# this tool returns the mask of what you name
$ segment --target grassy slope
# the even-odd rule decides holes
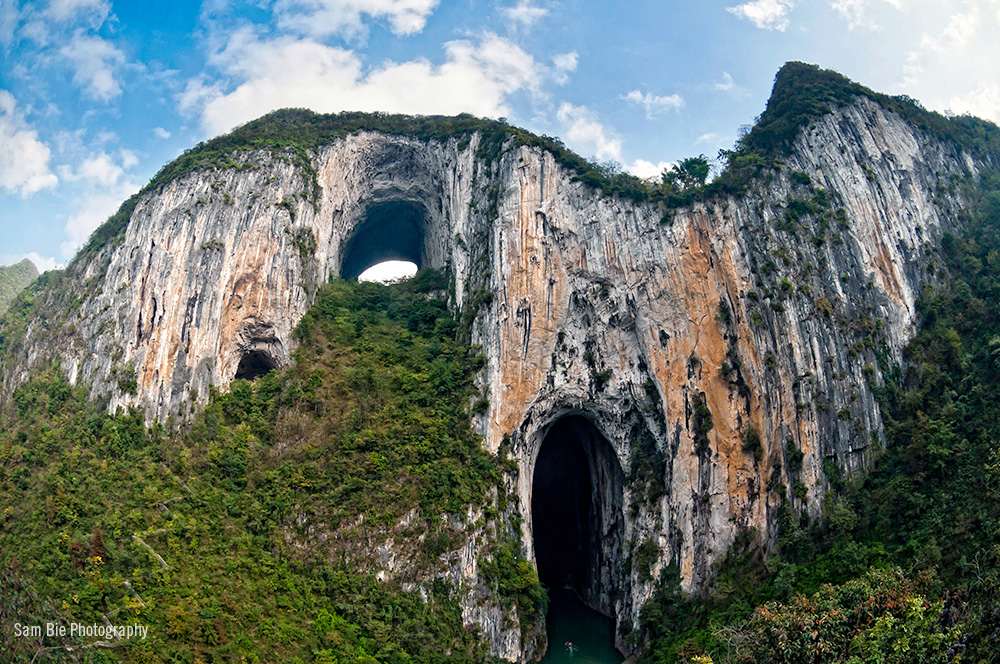
[[[302,342],[294,366],[250,383],[238,381],[227,395],[216,394],[183,435],[145,429],[138,414],[109,415],[88,400],[84,388],[70,388],[56,369],[19,388],[0,426],[0,575],[4,593],[27,580],[69,620],[101,623],[103,613],[115,624],[135,620],[150,626],[150,639],[115,654],[133,662],[245,661],[396,662],[477,661],[483,658],[482,642],[463,627],[454,589],[442,581],[428,586],[428,602],[400,587],[412,574],[381,584],[374,579],[366,545],[390,529],[400,551],[424,569],[440,568],[439,554],[459,548],[469,535],[442,519],[469,506],[486,507],[485,526],[501,556],[487,571],[507,603],[518,603],[529,622],[544,599],[533,573],[512,557],[496,510],[501,461],[485,452],[470,428],[466,408],[473,396],[471,379],[482,358],[455,340],[455,321],[441,302],[425,294],[443,287],[439,276],[422,272],[415,281],[391,287],[341,282],[325,287],[297,332]],[[166,561],[166,570],[131,536],[135,533]],[[416,519],[403,529],[395,526],[412,507],[419,507]],[[127,580],[146,605],[142,607],[124,585]],[[22,650],[14,661],[27,661],[33,653]]]

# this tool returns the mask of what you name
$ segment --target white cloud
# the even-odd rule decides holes
[[[97,227],[118,209],[123,200],[141,187],[129,175],[128,170],[139,163],[135,152],[121,148],[116,154],[98,152],[80,160],[75,167],[61,166],[59,170],[62,180],[75,184],[77,206],[66,222],[64,229],[66,239],[60,246],[62,258],[69,259]]]
[[[387,20],[393,33],[400,35],[412,35],[421,32],[424,28],[428,17],[436,7],[439,0],[278,0],[275,9],[279,27],[315,37],[338,35],[350,37],[364,33],[363,15]]]
[[[96,36],[89,36],[78,31],[70,42],[60,50],[60,54],[71,62],[75,70],[73,79],[76,84],[84,89],[85,93],[97,101],[107,102],[121,94],[121,88],[116,76],[116,70],[125,63],[124,53],[108,41]]]
[[[953,54],[964,49],[970,42],[976,34],[981,24],[981,19],[978,7],[974,7],[967,13],[957,13],[951,16],[948,24],[939,37],[935,38],[925,34],[921,42],[921,46],[939,54]]]
[[[666,96],[658,96],[648,92],[644,94],[637,90],[632,90],[623,98],[632,103],[641,106],[645,109],[647,118],[651,118],[657,115],[671,110],[676,111],[683,107],[685,103],[683,97],[677,94]]]
[[[712,85],[716,91],[725,92],[733,91],[737,87],[731,75],[728,72],[722,71],[723,80]]]
[[[599,161],[622,162],[622,141],[615,137],[604,126],[593,111],[585,107],[563,102],[557,112],[557,118],[563,124],[566,141],[576,150],[584,154],[589,154]],[[655,163],[642,159],[637,159],[623,166],[625,170],[643,179],[659,180],[664,169],[670,168],[675,164],[663,161]]]
[[[830,3],[831,7],[847,21],[849,29],[853,30],[859,26],[876,27],[871,21],[869,14],[869,0],[835,0]]]
[[[183,91],[177,95],[178,106],[181,113],[187,115],[199,113],[211,101],[223,95],[223,86],[218,82],[209,84],[206,76],[202,75],[187,82]]]
[[[975,116],[991,120],[1000,124],[1000,84],[994,83],[987,83],[981,85],[972,91],[964,95],[956,95],[951,97],[949,101],[949,109],[956,113],[968,113]]]
[[[92,20],[98,26],[104,22],[110,11],[110,3],[105,0],[51,0],[46,12],[49,16],[59,21],[79,20],[84,17]]]
[[[711,84],[711,91],[723,93],[735,99],[742,99],[748,97],[750,94],[747,89],[737,84],[731,75],[727,71],[722,71],[722,79]]]
[[[17,110],[15,98],[8,91],[0,90],[0,151],[5,155],[0,160],[0,187],[7,191],[28,195],[55,186],[58,182],[58,177],[48,168],[51,152],[45,144],[38,140],[37,132],[28,126]]]
[[[701,144],[718,145],[721,141],[721,137],[718,133],[714,132],[709,132],[699,136],[695,141],[696,145]]]
[[[831,0],[830,5],[848,24],[849,29],[853,30],[859,27],[866,27],[872,29],[879,29],[871,13],[872,3],[888,4],[897,10],[903,9],[902,0]]]
[[[611,137],[609,133],[599,121],[594,113],[585,107],[578,106],[565,102],[557,110],[557,118],[565,126],[565,135],[567,142],[578,146],[578,150],[585,153],[591,153],[599,160],[612,160],[620,162],[622,157],[622,145],[619,139]]]
[[[60,248],[63,259],[69,259],[85,242],[94,230],[100,226],[109,216],[115,212],[126,198],[137,191],[141,187],[137,183],[127,180],[108,189],[86,193],[81,198],[76,212],[70,216],[65,225],[65,233],[68,239],[62,243]]]
[[[560,85],[566,83],[569,78],[569,74],[576,70],[578,63],[578,54],[575,50],[564,54],[558,54],[552,57],[554,69],[554,80]]]
[[[648,180],[660,181],[663,171],[672,168],[677,165],[673,162],[661,161],[655,164],[651,162],[641,159],[637,159],[630,164],[626,166],[626,170],[640,178]]]
[[[280,107],[306,107],[321,113],[348,110],[396,112],[416,114],[453,114],[462,112],[495,117],[507,115],[506,97],[517,91],[538,92],[541,82],[553,73],[510,41],[492,34],[483,35],[478,43],[460,39],[445,44],[446,61],[438,66],[422,59],[399,63],[388,62],[366,73],[358,56],[352,51],[287,36],[263,41],[245,27],[232,35],[226,48],[212,57],[213,63],[240,83],[229,92],[195,79],[178,98],[183,111],[200,113],[203,126],[211,133],[221,132]]]
[[[156,138],[163,140],[170,138],[172,133],[161,127],[154,127],[153,132]]]
[[[509,20],[518,25],[528,29],[548,14],[548,10],[543,8],[533,6],[531,0],[519,0],[518,4],[512,7],[505,7],[500,10]]]
[[[30,252],[23,254],[5,254],[0,257],[0,265],[10,265],[15,264],[26,258],[32,262],[40,273],[63,267],[63,265],[58,263],[54,257],[44,257],[35,252]]]
[[[111,156],[106,153],[102,153],[83,160],[75,171],[69,166],[60,166],[60,174],[65,180],[74,182],[79,181],[86,181],[104,187],[111,187],[116,184],[124,173],[124,169],[113,161]]]
[[[903,79],[899,87],[906,89],[910,89],[919,83],[924,70],[921,59],[920,53],[916,51],[910,51],[906,53],[904,63],[902,67],[903,73]]]
[[[139,159],[135,152],[127,149],[121,149],[119,153],[121,160],[121,164],[124,169],[128,169],[131,168],[139,163]]]
[[[942,6],[934,19],[921,22],[911,35],[911,45],[901,65],[901,80],[896,89],[920,100],[929,108],[976,115],[1000,122],[998,86],[1000,79],[1000,48],[994,16],[999,0],[967,0],[958,4],[962,11],[950,11],[951,5]],[[924,25],[940,26],[935,32],[922,34],[918,29]]]
[[[0,45],[8,45],[12,43],[15,30],[20,20],[20,11],[16,1],[6,0],[0,0]]]
[[[784,31],[789,25],[789,15],[795,4],[794,0],[755,0],[735,6],[726,8],[728,12],[738,17],[745,18],[754,23],[758,28]]]

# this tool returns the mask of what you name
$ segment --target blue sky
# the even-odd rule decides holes
[[[535,132],[558,136],[583,156],[616,161],[639,176],[653,176],[676,159],[731,147],[739,129],[763,110],[776,70],[787,60],[801,60],[837,70],[876,90],[913,96],[932,109],[1000,120],[1000,0],[738,0],[598,2],[591,0],[291,0],[132,2],[108,0],[0,0],[0,265],[28,256],[42,269],[65,264],[96,227],[164,164],[187,148],[275,108],[300,105],[322,112],[354,110],[499,116]]]

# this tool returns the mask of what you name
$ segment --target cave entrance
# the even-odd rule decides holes
[[[344,249],[340,276],[347,279],[357,279],[371,267],[390,261],[402,261],[412,263],[419,269],[424,264],[424,236],[427,214],[423,205],[415,201],[399,200],[374,204],[369,207],[363,219]]]
[[[239,363],[235,377],[236,380],[248,380],[252,381],[265,375],[277,367],[276,363],[268,352],[260,350],[254,350],[244,354]]]
[[[532,536],[540,581],[549,589],[570,589],[589,606],[609,617],[615,617],[614,601],[622,581],[624,524],[623,511],[623,473],[614,449],[593,423],[578,414],[561,418],[553,424],[543,439],[534,467],[531,498]]]

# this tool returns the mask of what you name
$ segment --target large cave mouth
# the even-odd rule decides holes
[[[254,380],[264,376],[278,366],[269,353],[261,350],[254,350],[243,355],[238,366],[236,374],[234,378],[237,380]]]
[[[533,542],[540,581],[549,589],[571,588],[591,607],[609,616],[614,614],[614,600],[622,580],[623,498],[623,473],[613,448],[592,422],[582,416],[572,415],[559,419],[544,437],[534,467],[531,505]]]
[[[426,209],[421,203],[415,201],[397,200],[370,205],[344,250],[340,274],[343,278],[356,279],[371,266],[390,261],[407,261],[421,268],[424,262],[424,238],[427,214]]]

